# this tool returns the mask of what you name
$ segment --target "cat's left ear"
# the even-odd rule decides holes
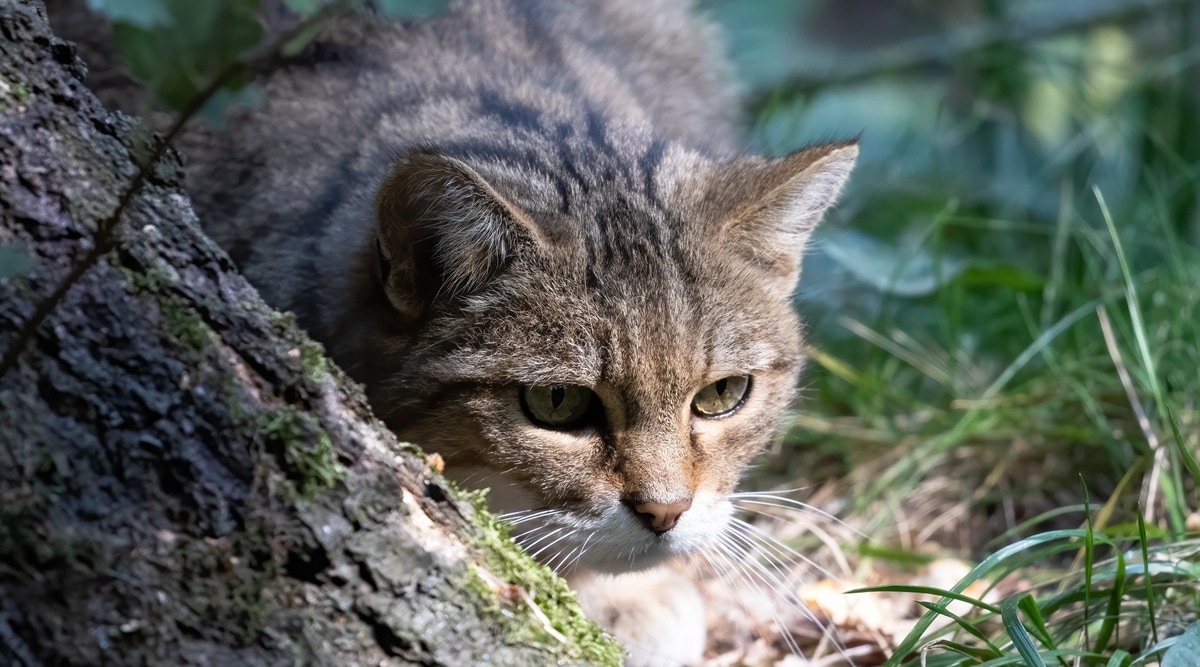
[[[479,291],[524,248],[536,248],[546,243],[534,222],[495,188],[483,175],[462,161],[430,149],[418,149],[399,161],[380,187],[376,197],[376,236],[374,251],[377,260],[376,275],[394,309],[414,318],[437,300],[447,301]]]
[[[835,203],[844,188],[858,155],[857,141],[849,141],[811,146],[774,160],[745,158],[726,166],[721,178],[709,192],[709,203],[719,208],[720,232],[723,243],[740,251],[753,263],[762,265],[773,276],[791,287],[798,278],[800,260],[813,231],[828,208]]]

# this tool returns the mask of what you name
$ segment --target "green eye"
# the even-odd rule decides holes
[[[554,429],[568,429],[578,426],[591,415],[596,399],[594,392],[586,387],[574,385],[549,385],[547,386],[522,386],[521,391],[521,402],[527,414],[536,425]]]
[[[730,413],[740,406],[747,394],[750,384],[750,376],[731,376],[717,381],[701,389],[694,397],[692,403],[693,412],[702,417],[718,417]]]

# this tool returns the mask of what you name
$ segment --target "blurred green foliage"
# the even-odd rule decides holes
[[[89,0],[90,6],[108,16],[113,23],[115,42],[132,75],[148,87],[165,106],[178,111],[186,109],[205,89],[239,61],[243,54],[259,44],[264,33],[257,16],[261,0],[207,0],[199,3],[194,0]],[[245,85],[246,80],[229,77],[223,87],[237,89]]]
[[[268,35],[263,26],[263,16],[278,14],[277,2],[271,2],[267,12],[263,0],[86,0],[89,7],[107,17],[113,24],[115,43],[131,74],[151,91],[156,101],[166,108],[189,115],[202,111],[209,122],[221,123],[225,110],[231,106],[257,104],[257,91],[249,85],[248,68],[255,59],[294,55],[318,34],[325,22],[339,11],[375,10],[391,18],[422,18],[444,10],[449,0],[282,0],[282,4],[297,15],[301,23],[279,33]]]
[[[786,487],[838,478],[854,522],[885,543],[897,542],[897,517],[910,528],[898,541],[966,548],[985,565],[1006,554],[1022,554],[1018,569],[1033,582],[1055,567],[1069,568],[1032,596],[1020,592],[994,608],[984,603],[943,631],[923,629],[946,607],[924,603],[929,612],[888,662],[916,664],[919,645],[921,665],[1056,664],[1122,665],[1150,661],[1188,624],[1200,599],[1195,572],[1177,571],[1197,553],[1187,529],[1200,518],[1200,206],[1200,3],[1193,0],[760,0],[708,0],[702,4],[723,26],[748,99],[750,142],[758,150],[776,154],[831,137],[861,136],[861,161],[842,203],[828,216],[806,261],[798,299],[809,324],[813,356],[794,428],[758,482]],[[1029,546],[1065,535],[1076,565]],[[1113,549],[1106,561],[1092,547],[1103,540]],[[1126,567],[1123,554],[1139,553],[1141,562]]]
[[[1197,170],[1200,165],[1200,90],[1197,73],[1200,3],[1184,0],[1068,0],[1054,3],[1010,0],[800,0],[710,0],[702,4],[726,29],[740,79],[748,84],[751,141],[758,149],[778,154],[824,138],[861,135],[862,159],[842,204],[829,216],[807,261],[799,299],[812,328],[817,366],[807,376],[808,395],[782,473],[806,476],[813,450],[839,458],[842,473],[897,449],[888,480],[910,490],[959,447],[977,446],[978,460],[995,463],[997,443],[1037,443],[1046,461],[1060,455],[1088,466],[1067,468],[1108,491],[1132,469],[1149,470],[1152,450],[1180,429],[1186,446],[1170,458],[1167,514],[1177,532],[1188,507],[1196,507],[1195,482],[1185,482],[1179,457],[1196,450],[1196,406],[1200,396],[1200,210],[1197,199]],[[1101,306],[1112,319],[1113,341],[1105,340],[1096,314]],[[1153,423],[1139,427],[1127,387]],[[879,499],[882,487],[858,496],[863,505]],[[1116,366],[1125,366],[1131,379],[1123,382]]]

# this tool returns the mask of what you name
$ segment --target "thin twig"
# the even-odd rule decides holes
[[[282,34],[269,45],[253,50],[246,58],[228,65],[194,96],[163,137],[157,140],[149,157],[139,164],[138,171],[122,194],[114,210],[99,223],[94,245],[74,267],[49,296],[38,304],[0,360],[0,379],[4,378],[15,366],[21,354],[38,329],[88,270],[95,266],[101,258],[115,247],[116,233],[125,212],[167,150],[192,118],[207,105],[211,98],[237,76],[276,56],[281,49],[292,40],[342,12],[351,4],[351,0],[343,0],[325,6],[319,11]]]
[[[1130,375],[1124,363],[1105,308],[1101,305],[1096,309],[1107,348],[1141,429],[1153,454],[1149,478],[1142,491],[1140,501],[1145,513],[1146,523],[1153,523],[1156,510],[1159,480],[1166,463],[1166,450],[1162,446],[1139,400]]]

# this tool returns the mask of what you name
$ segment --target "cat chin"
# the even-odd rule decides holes
[[[678,558],[694,555],[688,552],[681,553],[668,547],[652,547],[646,551],[622,561],[604,558],[583,558],[573,569],[597,574],[612,575],[618,575],[642,572],[656,568]]]
[[[646,571],[675,560],[700,556],[711,549],[727,526],[734,509],[725,494],[703,489],[696,491],[691,508],[683,514],[675,528],[665,534],[657,535],[648,530],[628,507],[615,498],[580,502],[557,508],[541,499],[527,487],[512,480],[492,469],[481,466],[460,466],[446,469],[449,476],[460,484],[471,487],[490,486],[488,500],[492,509],[514,523],[513,538],[535,558],[563,575],[585,572],[614,575]]]
[[[715,544],[732,517],[732,506],[725,497],[711,492],[700,491],[696,494],[692,508],[681,517],[677,526],[668,533],[657,535],[647,530],[627,508],[619,504],[610,505],[589,516],[578,515],[558,517],[552,524],[568,528],[573,533],[561,547],[565,553],[574,555],[560,559],[550,558],[543,561],[563,574],[582,571],[613,575],[639,572],[655,568],[670,561],[701,556]]]

